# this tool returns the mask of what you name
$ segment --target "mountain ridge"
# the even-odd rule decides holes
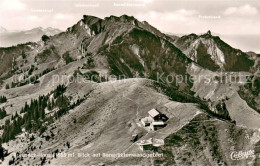
[[[207,33],[200,35],[192,34],[183,36],[178,39],[174,42],[177,47],[183,51],[186,56],[192,59],[200,65],[204,67],[210,67],[210,69],[214,71],[218,70],[235,71],[249,71],[252,66],[253,66],[254,62],[247,57],[246,53],[245,53],[238,49],[233,48],[223,41],[217,36],[213,36],[209,30]],[[207,62],[205,65],[205,61]]]

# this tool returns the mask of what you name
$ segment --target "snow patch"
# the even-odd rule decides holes
[[[36,48],[35,47],[31,45],[27,45],[32,49]]]
[[[201,69],[197,64],[193,63],[191,63],[190,68],[190,70],[194,71],[194,72],[202,70]]]
[[[140,63],[141,63],[144,68],[144,61],[141,57],[139,53],[139,47],[137,45],[133,45],[131,46],[130,47],[130,48],[135,55],[137,55],[138,58]]]
[[[88,25],[85,25],[85,29],[87,30],[87,34],[90,36],[92,36],[91,30]]]
[[[223,52],[218,48],[213,39],[209,39],[211,40],[203,40],[203,44],[205,44],[206,45],[208,49],[207,48],[207,53],[211,55],[211,59],[215,61],[213,62],[216,62],[219,66],[223,68],[224,63],[225,65],[225,60]]]
[[[198,110],[197,112],[196,110],[196,115],[198,115],[202,113],[204,113]]]
[[[84,24],[83,21],[80,21],[80,26],[82,26]]]
[[[211,90],[205,97],[206,99],[210,99],[215,93],[214,94],[214,90]]]
[[[208,53],[211,57],[210,58],[218,65],[219,65],[222,69],[225,63],[225,58],[223,53],[217,46],[213,39],[209,39],[199,38],[200,39],[196,39],[186,51],[183,52],[191,59],[196,62],[197,62],[197,50],[200,43],[202,43],[207,49],[207,55]]]

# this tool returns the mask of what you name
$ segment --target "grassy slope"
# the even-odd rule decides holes
[[[142,132],[146,134],[147,131],[139,127],[140,123],[139,118],[146,116],[150,109],[165,105],[168,111],[166,111],[169,117],[172,117],[167,127],[159,132],[146,135],[147,138],[152,137],[165,137],[190,121],[199,110],[194,104],[185,104],[169,101],[167,97],[159,93],[151,87],[152,85],[151,81],[144,79],[128,79],[124,81],[119,81],[96,84],[71,84],[64,95],[75,96],[80,96],[94,89],[88,99],[69,113],[49,126],[47,130],[43,135],[50,135],[51,131],[54,135],[50,141],[46,141],[44,137],[38,137],[33,141],[31,145],[27,144],[27,146],[36,147],[35,151],[30,149],[30,153],[38,153],[42,152],[51,153],[58,149],[70,153],[85,152],[96,153],[100,152],[109,153],[123,152],[129,149],[128,153],[135,152],[142,153],[137,146],[130,141],[132,134]],[[100,158],[96,159],[90,158],[60,158],[58,159],[50,158],[52,164],[74,164],[91,163],[96,164],[100,162],[113,162],[113,158]],[[12,140],[9,147],[4,146],[10,151],[25,150],[22,148],[18,149],[19,143],[15,144]],[[33,159],[24,159],[23,163],[27,161],[31,163],[39,163],[40,158]],[[68,140],[71,146],[68,150],[63,144]],[[148,165],[151,161],[144,161]],[[133,162],[130,159],[126,164]],[[77,121],[74,123],[74,118]],[[181,118],[181,121],[176,120]],[[40,144],[41,140],[44,143]]]
[[[243,160],[235,161],[237,160],[231,160],[230,156],[231,152],[246,149],[254,149],[254,143],[252,143],[246,139],[247,134],[251,140],[254,135],[254,131],[248,131],[242,128],[236,127],[233,123],[222,122],[201,113],[188,124],[182,128],[182,129],[166,138],[166,143],[163,147],[158,149],[159,152],[162,151],[166,154],[161,160],[157,160],[156,163],[173,164],[180,164],[189,165],[196,164],[210,165],[225,164],[230,165],[245,164],[251,162],[254,158],[250,158]]]

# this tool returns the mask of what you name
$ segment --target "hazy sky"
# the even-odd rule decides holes
[[[118,16],[123,14],[132,15],[142,21],[145,20],[163,32],[169,32],[177,34],[198,33],[206,32],[208,30],[221,34],[260,34],[260,0],[184,0],[104,0],[100,1],[92,0],[83,0],[79,1],[75,0],[0,0],[0,25],[10,30],[14,30],[29,29],[40,26],[45,27],[52,27],[64,30],[68,27],[71,26],[81,19],[83,14],[97,16],[103,18],[107,16],[114,15]]]

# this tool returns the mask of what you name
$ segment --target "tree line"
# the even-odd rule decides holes
[[[66,85],[58,85],[55,90],[52,91],[46,95],[39,96],[37,99],[31,99],[30,104],[25,103],[24,107],[21,108],[20,113],[16,112],[10,119],[6,120],[4,125],[2,126],[3,132],[1,140],[0,138],[0,143],[7,142],[11,140],[16,138],[14,137],[21,133],[23,128],[29,132],[36,132],[43,133],[47,129],[46,125],[52,123],[56,119],[60,118],[63,115],[69,112],[69,110],[74,108],[81,104],[89,95],[92,91],[88,93],[82,98],[73,103],[70,103],[70,98],[63,94],[66,92]],[[45,109],[52,110],[57,107],[57,110],[52,117],[45,114]],[[2,116],[6,116],[6,113],[3,107],[4,112]]]
[[[39,131],[43,132],[45,127],[45,123],[48,122],[52,122],[54,118],[58,118],[64,114],[67,113],[70,107],[69,99],[63,94],[67,88],[63,85],[59,85],[55,90],[50,93],[46,95],[40,96],[36,99],[32,99],[29,105],[26,101],[25,106],[21,109],[20,113],[25,115],[22,116],[17,113],[10,119],[6,120],[3,129],[2,139],[1,142],[7,142],[15,138],[15,136],[22,132],[22,128],[24,128],[30,132],[35,132]],[[58,107],[58,111],[56,112],[54,117],[46,117],[45,113],[45,109],[52,109]],[[53,92],[54,99],[50,103],[50,97]]]
[[[24,76],[23,81],[19,81],[13,82],[10,84],[12,85],[6,84],[5,88],[8,89],[18,87],[24,86],[30,84],[28,83],[32,83],[34,84],[39,82],[39,80],[38,79],[44,75],[56,69],[54,67],[50,68],[48,68],[44,70],[40,73],[30,77],[31,78],[27,78],[29,77],[29,75],[31,75],[35,68],[33,65],[29,68],[31,69],[28,71],[28,76]]]

